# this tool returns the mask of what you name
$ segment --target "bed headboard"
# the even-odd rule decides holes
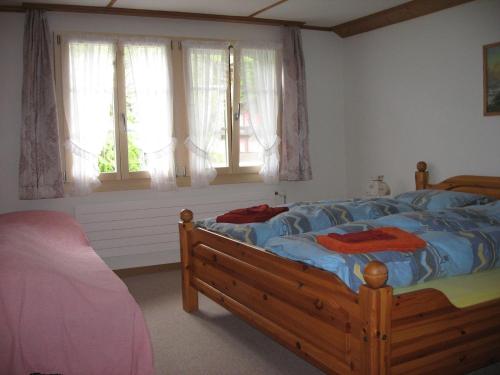
[[[429,184],[429,173],[427,169],[427,163],[423,161],[417,162],[417,170],[415,173],[416,190],[427,189],[447,190],[473,193],[485,195],[500,199],[500,177],[488,176],[463,175],[451,177],[436,184]]]

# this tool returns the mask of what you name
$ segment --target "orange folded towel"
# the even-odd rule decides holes
[[[426,246],[426,242],[417,236],[413,234],[394,227],[385,227],[361,232],[344,234],[331,233],[327,235],[320,235],[316,236],[317,242],[326,248],[337,252],[350,254],[357,253],[364,253],[386,251],[393,251],[412,252],[417,250]]]

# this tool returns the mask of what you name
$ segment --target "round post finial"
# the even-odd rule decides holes
[[[419,161],[416,166],[417,167],[417,171],[421,172],[425,172],[427,169],[427,163],[423,161]]]
[[[180,213],[180,218],[184,223],[188,223],[192,221],[193,217],[193,213],[191,210],[187,209],[183,209]]]
[[[388,270],[385,264],[379,261],[371,261],[366,265],[363,275],[364,279],[368,287],[374,289],[378,289],[382,287],[386,284],[388,277]]]

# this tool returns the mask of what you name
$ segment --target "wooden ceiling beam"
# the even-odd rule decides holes
[[[280,0],[276,2],[271,4],[270,5],[259,10],[249,15],[249,17],[254,17],[259,14],[264,12],[281,4],[289,0]]]
[[[233,16],[213,14],[182,12],[152,10],[109,7],[84,6],[46,3],[28,3],[23,3],[23,9],[42,9],[48,11],[101,14],[132,16],[149,17],[179,19],[184,19],[208,21],[241,23],[279,26],[294,26],[301,27],[305,25],[305,22],[261,18],[242,16]]]
[[[43,9],[49,11],[86,13],[165,18],[200,20],[205,21],[228,22],[278,26],[296,26],[304,29],[330,32],[331,31],[344,38],[373,30],[436,12],[476,0],[413,0],[397,6],[363,17],[331,27],[308,25],[304,22],[261,18],[253,16],[280,4],[288,0],[281,0],[248,16],[233,16],[212,14],[134,9],[112,7],[117,0],[111,0],[106,7],[82,6],[59,4],[31,3],[25,3],[21,6],[0,6],[0,12],[23,12],[27,9]]]
[[[306,25],[301,26],[302,29],[311,30],[321,31],[332,32],[332,27],[318,26],[313,25],[309,25],[305,24]]]
[[[331,27],[331,30],[341,37],[344,38],[405,21],[426,15],[476,0],[413,0],[406,3],[360,18]]]
[[[25,12],[25,8],[22,6],[14,6],[4,5],[0,5],[0,12]]]

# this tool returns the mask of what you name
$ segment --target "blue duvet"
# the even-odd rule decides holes
[[[358,290],[363,281],[362,273],[367,263],[373,260],[378,260],[385,263],[389,271],[388,284],[394,287],[401,287],[449,276],[483,271],[500,266],[500,201],[493,204],[458,209],[449,209],[437,212],[421,211],[407,212],[381,217],[376,219],[352,222],[314,232],[274,238],[269,239],[265,246],[267,250],[283,257],[302,262],[334,273],[354,291]],[[385,226],[393,226],[414,233],[426,241],[427,246],[412,253],[396,252],[391,251],[361,254],[343,254],[328,250],[316,243],[316,235],[330,233],[350,233]]]
[[[374,198],[370,199],[359,199],[343,201],[335,200],[312,202],[299,202],[288,205],[289,211],[276,216],[264,223],[235,224],[219,223],[213,218],[197,221],[196,225],[222,234],[240,241],[255,245],[262,246],[271,238],[314,231],[358,220],[365,220],[374,219],[388,215],[419,210],[410,204],[389,198]]]

